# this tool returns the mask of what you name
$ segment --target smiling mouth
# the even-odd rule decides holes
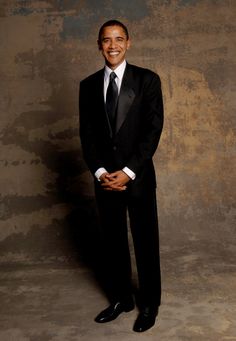
[[[107,53],[111,56],[115,56],[119,55],[119,52],[118,52],[112,51],[114,52],[109,52]]]

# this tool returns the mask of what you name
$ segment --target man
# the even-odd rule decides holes
[[[128,31],[125,25],[114,19],[103,24],[99,31],[98,46],[105,60],[105,68],[90,76],[81,82],[80,89],[80,133],[84,158],[95,179],[95,193],[101,222],[103,242],[102,247],[101,268],[103,280],[110,302],[110,306],[101,312],[94,320],[99,323],[103,323],[111,321],[118,317],[120,313],[130,311],[134,309],[131,281],[131,264],[127,233],[127,212],[128,210],[135,253],[139,284],[139,294],[140,312],[132,330],[142,332],[154,326],[160,303],[161,293],[158,230],[156,200],[156,185],[155,174],[152,157],[158,145],[163,125],[163,106],[160,79],[154,72],[127,63],[125,59],[126,53],[130,46],[130,41]]]

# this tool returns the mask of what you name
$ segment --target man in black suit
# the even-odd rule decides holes
[[[154,325],[161,299],[161,288],[157,210],[156,201],[156,180],[152,157],[158,145],[163,125],[163,105],[161,87],[159,76],[150,70],[128,64],[125,59],[126,52],[131,45],[127,28],[120,21],[112,20],[103,24],[99,31],[98,46],[105,60],[105,68],[88,77],[80,83],[80,133],[84,158],[95,180],[95,192],[101,223],[103,240],[100,257],[102,278],[110,301],[109,307],[102,311],[94,320],[99,323],[104,323],[115,319],[123,312],[127,312],[134,309],[131,281],[131,264],[127,233],[127,212],[129,213],[130,225],[134,246],[139,284],[139,304],[140,312],[135,322],[133,330],[139,332],[145,331]]]

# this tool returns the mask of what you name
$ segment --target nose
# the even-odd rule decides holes
[[[115,48],[116,44],[116,41],[115,40],[111,40],[110,43],[109,49],[110,48]]]

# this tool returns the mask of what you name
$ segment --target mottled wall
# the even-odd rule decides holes
[[[96,47],[97,30],[104,21],[115,17],[125,22],[130,30],[133,44],[128,57],[129,62],[153,69],[161,75],[165,104],[165,127],[159,149],[155,156],[158,180],[159,213],[163,252],[191,241],[193,250],[200,243],[207,243],[211,237],[217,244],[232,238],[235,215],[235,98],[235,62],[236,2],[228,0],[145,0],[131,0],[127,1],[105,0],[66,1],[56,0],[34,1],[6,1],[0,0],[1,83],[0,176],[0,262],[22,262],[29,264],[40,262],[61,262],[73,260],[75,249],[86,255],[96,244],[96,238],[92,238],[92,230],[95,226],[94,199],[90,176],[82,159],[78,129],[78,95],[79,81],[102,66],[103,61]]]

